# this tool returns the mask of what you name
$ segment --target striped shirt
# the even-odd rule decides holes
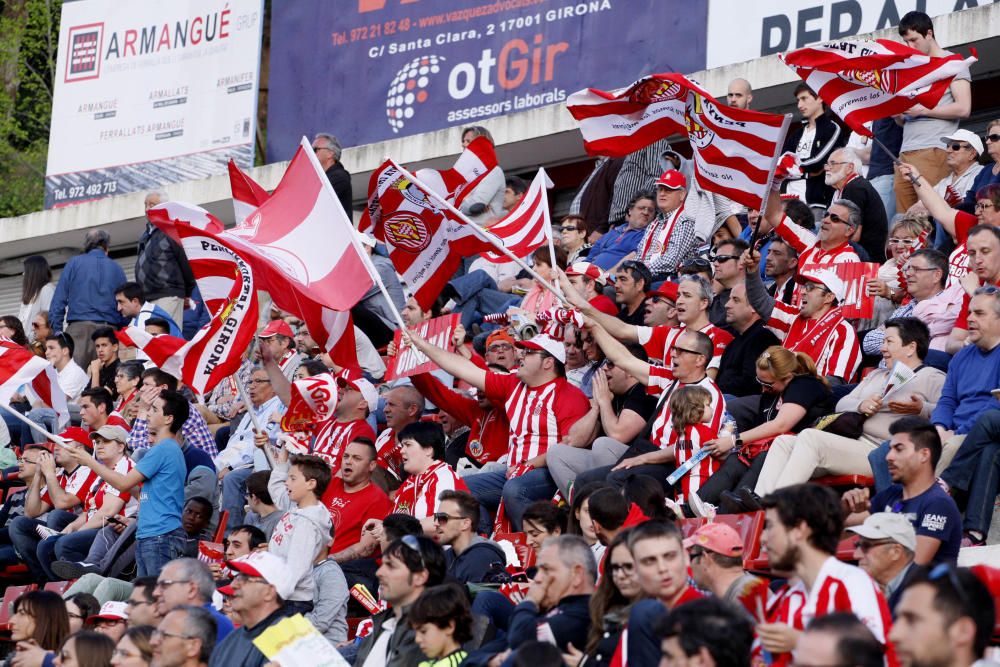
[[[814,233],[792,222],[785,215],[774,231],[799,253],[798,267],[804,267],[809,265],[832,264],[861,261],[859,257],[848,242],[830,250],[823,250],[819,245],[819,239]]]
[[[535,387],[529,387],[513,375],[487,372],[484,393],[494,404],[503,405],[510,424],[510,438],[506,465],[515,466],[546,453],[548,447],[565,439],[571,426],[579,419],[589,412],[590,404],[583,392],[569,384],[565,378],[558,378]]]
[[[403,477],[401,445],[396,440],[395,433],[392,428],[386,428],[379,435],[375,442],[375,446],[377,451],[377,464],[391,474],[395,479],[399,480]]]
[[[840,561],[832,555],[823,564],[809,592],[801,614],[804,627],[814,618],[837,612],[847,612],[852,613],[865,624],[880,643],[886,644],[891,627],[891,616],[885,599],[875,583],[867,573],[857,567]],[[892,664],[892,657],[890,653],[887,663]]]
[[[725,401],[721,392],[712,379],[706,376],[696,383],[683,383],[674,379],[673,374],[664,368],[651,366],[649,370],[649,382],[647,390],[649,394],[658,394],[664,391],[672,392],[677,388],[685,386],[699,386],[709,391],[712,397],[712,401],[709,407],[712,417],[705,424],[710,432],[718,433],[725,410]],[[676,441],[677,437],[674,433],[668,396],[660,400],[658,413],[655,418],[649,437],[650,441],[662,448],[672,446]]]
[[[127,509],[129,515],[134,514],[138,504],[129,493],[120,491],[100,478],[97,478],[90,488],[82,506],[87,515],[88,520],[102,507],[107,496],[119,497],[125,502],[118,514],[124,517]],[[122,475],[126,475],[134,468],[134,464],[127,456],[123,456],[112,470]]]
[[[776,301],[768,325],[788,350],[805,352],[813,358],[819,375],[838,377],[850,382],[859,368],[861,361],[861,350],[856,330],[845,320],[841,317],[826,335],[824,339],[814,343],[808,339],[822,323],[823,317],[818,320],[803,317],[798,313],[798,309]]]
[[[421,474],[408,477],[397,493],[392,513],[402,513],[421,519],[430,517],[439,510],[439,497],[441,492],[453,490],[468,492],[468,488],[449,465],[442,461],[438,461]]]
[[[678,467],[690,459],[702,449],[703,444],[718,437],[718,429],[712,429],[709,424],[700,423],[687,426],[681,438],[675,429],[671,433],[671,444],[675,447],[676,463]],[[722,459],[712,456],[707,456],[680,479],[680,488],[676,496],[677,502],[685,502],[690,495],[697,492],[708,478],[721,467]]]
[[[356,420],[348,422],[341,422],[332,416],[316,427],[315,437],[313,445],[313,453],[325,459],[331,467],[331,474],[336,474],[340,467],[343,452],[347,445],[358,437],[366,437],[374,441],[376,437],[373,430],[366,420]]]
[[[677,327],[672,327],[665,325],[659,325],[654,327],[642,326],[637,326],[638,341],[645,349],[651,362],[661,362],[669,372],[672,361],[670,353],[677,339],[685,331],[685,325],[681,324]],[[698,331],[709,336],[714,345],[713,356],[708,364],[707,368],[719,368],[722,355],[729,343],[733,341],[733,336],[728,332],[712,324],[708,323]]]

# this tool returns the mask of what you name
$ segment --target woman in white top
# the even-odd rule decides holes
[[[34,255],[26,258],[23,263],[24,268],[22,282],[22,297],[18,317],[30,341],[35,337],[31,327],[32,321],[39,311],[48,310],[56,287],[52,281],[52,271],[46,259],[40,255]]]

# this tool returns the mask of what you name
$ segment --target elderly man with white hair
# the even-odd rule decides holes
[[[841,148],[833,152],[824,167],[824,182],[836,190],[833,200],[846,199],[856,204],[861,211],[861,226],[856,229],[852,240],[860,244],[873,262],[885,262],[885,246],[888,228],[888,222],[884,205],[877,192],[868,180],[861,175],[862,167],[862,160],[852,148]]]

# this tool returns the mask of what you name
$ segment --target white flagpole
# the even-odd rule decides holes
[[[490,233],[476,224],[444,198],[403,167],[394,162],[394,166],[399,169],[402,174],[436,200],[444,207],[456,216],[478,236],[492,245],[501,253],[513,261],[521,268],[528,272],[537,282],[557,296],[564,305],[571,308],[571,305],[551,283],[542,278],[536,271],[520,258],[517,257],[499,241],[496,236]]]
[[[785,139],[792,116],[785,113],[783,122],[779,132],[779,141],[777,144],[777,149],[770,166],[762,200],[762,205],[759,213],[757,222],[754,227],[749,244],[751,255],[753,254],[759,233],[760,220],[763,218],[770,195],[771,187],[776,169],[776,167],[781,155],[781,147]]]
[[[235,383],[239,394],[247,409],[247,413],[251,419],[255,433],[265,433],[254,411],[254,406],[247,394],[246,390],[242,383],[237,379]],[[275,462],[269,451],[270,445],[269,443],[261,449],[269,466],[274,470]]]
[[[547,235],[548,246],[550,255],[550,263],[554,274],[558,267],[554,250],[554,233],[551,216],[546,200],[545,205],[545,231]],[[540,168],[539,172],[546,181],[546,189],[551,188],[553,184],[546,174],[544,168]],[[557,280],[554,284],[556,291],[556,295],[560,300],[564,301],[560,282]]]
[[[401,331],[405,332],[407,328],[398,310],[395,306],[368,253],[361,245],[357,231],[352,224],[348,224],[348,229],[350,241],[355,251],[359,256],[369,275],[382,294]],[[324,185],[324,188],[336,204],[342,210],[340,202],[328,180],[312,149],[310,142],[303,136],[301,146],[308,156],[310,161]],[[344,210],[344,220],[351,221],[350,215]]]
[[[64,438],[54,435],[35,422],[29,419],[6,404],[0,403],[1,408],[21,421],[33,429],[43,434],[48,439],[54,443],[61,446],[72,448]]]

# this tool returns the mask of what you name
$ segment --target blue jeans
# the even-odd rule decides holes
[[[253,467],[239,468],[231,471],[222,479],[222,487],[221,510],[229,512],[228,526],[237,526],[244,523],[246,498],[246,480],[254,471]]]
[[[949,466],[941,475],[950,487],[966,491],[970,494],[963,524],[965,529],[987,534],[989,530],[995,501],[1000,485],[1000,410],[992,409],[983,412],[973,425]]]
[[[506,312],[507,308],[519,304],[523,297],[499,291],[495,282],[485,271],[477,270],[464,276],[454,279],[449,283],[449,287],[454,290],[456,303],[460,306],[461,314],[461,322],[466,329],[470,330],[473,323],[481,322],[483,316],[488,314]],[[487,325],[494,329],[496,325]]]
[[[886,457],[890,449],[890,445],[889,441],[884,441],[876,448],[869,452],[868,457],[873,473],[873,477],[875,481],[875,493],[879,493],[893,484],[886,460]]]
[[[74,532],[66,535],[54,536],[41,541],[35,551],[41,566],[50,581],[58,581],[63,579],[51,569],[51,564],[56,560],[61,560],[77,562],[84,560],[100,529],[94,528]]]
[[[481,473],[463,478],[471,493],[485,509],[495,513],[502,497],[506,515],[515,531],[521,531],[521,518],[527,506],[536,501],[551,499],[557,490],[555,484],[546,468],[537,468],[515,478],[507,479],[503,471]]]
[[[887,219],[891,222],[896,212],[896,200],[893,185],[893,174],[887,174],[870,179],[870,183],[878,194],[886,210]]]
[[[10,540],[21,559],[28,567],[34,577],[40,581],[47,581],[47,574],[40,564],[37,554],[38,544],[42,541],[35,529],[40,524],[59,531],[76,518],[72,513],[61,510],[52,510],[46,515],[45,520],[34,519],[22,516],[16,518],[9,524],[9,532]]]
[[[165,565],[175,559],[183,556],[186,544],[187,535],[181,527],[162,535],[135,539],[135,548],[138,577],[157,576]]]

